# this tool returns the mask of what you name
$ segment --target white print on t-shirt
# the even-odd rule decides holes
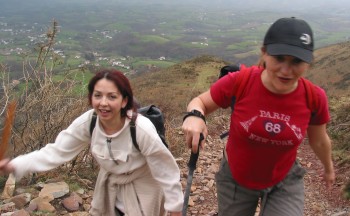
[[[248,132],[250,125],[256,120],[257,116],[255,116],[249,120],[244,122],[240,122],[240,123],[246,131],[247,132]]]
[[[280,114],[275,112],[269,113],[271,112],[267,111],[260,110],[260,117],[264,118],[275,119],[281,120],[287,122],[290,120],[290,116],[282,114]]]
[[[290,125],[289,122],[286,122],[287,126],[291,129],[299,140],[302,140],[303,138],[303,134],[302,136],[301,130],[300,128],[295,126],[296,125]]]
[[[301,132],[301,129],[295,125],[291,125],[289,122],[291,118],[289,115],[261,110],[259,110],[260,115],[256,116],[254,116],[250,119],[246,121],[240,123],[246,132],[249,132],[249,128],[255,120],[259,117],[260,117],[267,120],[264,121],[264,129],[269,133],[271,137],[275,136],[282,132],[283,130],[286,126],[290,128],[294,133],[296,137],[300,140],[304,138]],[[260,142],[265,143],[269,142],[270,143],[274,145],[278,145],[289,146],[293,145],[293,141],[291,140],[275,140],[258,136],[258,135],[251,133],[250,132],[249,139]],[[279,120],[283,122],[285,122],[285,124],[281,124],[281,122],[277,123],[270,120]]]
[[[252,133],[249,135],[249,139],[255,141],[261,142],[264,143],[268,143],[268,142],[273,145],[284,146],[292,146],[294,145],[292,140],[284,140],[282,141],[269,139],[258,136]]]

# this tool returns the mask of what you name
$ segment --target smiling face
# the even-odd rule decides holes
[[[309,64],[293,56],[283,55],[272,56],[267,53],[263,48],[262,50],[262,57],[265,64],[265,69],[262,74],[262,81],[264,86],[269,90],[274,93],[281,94],[286,94],[291,92],[297,88],[299,78],[300,78],[309,67]]]
[[[113,81],[103,78],[96,82],[91,99],[92,105],[95,111],[98,115],[101,122],[104,123],[108,123],[109,125],[113,125],[121,121],[121,109],[125,107],[128,101],[127,97],[123,98],[123,97],[119,90],[116,86]]]

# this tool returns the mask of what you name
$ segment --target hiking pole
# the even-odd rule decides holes
[[[199,153],[199,147],[200,143],[204,138],[203,134],[201,132],[198,145],[198,149],[197,153],[193,153],[191,149],[191,154],[190,159],[188,163],[189,173],[188,171],[187,183],[184,197],[184,201],[182,213],[182,216],[186,216],[188,204],[191,188],[193,177],[194,170],[196,169],[196,164],[198,159]]]
[[[229,131],[227,131],[221,134],[220,135],[220,139],[223,139],[229,135]]]

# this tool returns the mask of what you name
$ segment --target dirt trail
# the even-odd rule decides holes
[[[341,195],[341,187],[346,180],[349,181],[350,168],[340,170],[339,168],[336,169],[337,175],[336,183],[332,189],[333,190],[327,190],[320,176],[322,170],[322,166],[306,142],[300,146],[298,153],[298,158],[303,166],[307,169],[307,173],[305,176],[305,205],[304,216],[350,216],[350,200],[343,199]],[[216,198],[215,173],[218,169],[222,154],[224,143],[219,139],[209,137],[205,149],[200,154],[193,180],[191,197],[190,198],[188,210],[188,215],[212,216],[217,215],[217,202]],[[187,164],[190,155],[186,153],[179,161],[181,169],[183,186],[186,187],[186,179],[188,171]]]

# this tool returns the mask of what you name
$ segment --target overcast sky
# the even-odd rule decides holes
[[[239,9],[250,10],[293,11],[310,11],[322,9],[327,10],[331,13],[335,12],[350,11],[350,0],[24,0],[0,0],[0,8],[18,7],[30,9],[29,7],[41,7],[45,5],[57,3],[62,4],[72,4],[77,5],[77,3],[86,4],[98,4],[100,5],[113,3],[120,4],[134,4],[136,8],[138,4],[147,4],[180,5],[184,5],[213,8],[214,7],[225,7],[223,8],[231,7],[233,12]]]
[[[311,7],[309,8],[318,7],[331,7],[335,6],[340,7],[350,7],[350,0],[38,0],[26,0],[26,2],[39,2],[43,3],[58,2],[67,2],[65,3],[73,2],[92,3],[90,2],[101,3],[107,2],[124,3],[133,3],[152,4],[156,3],[167,4],[197,4],[198,6],[203,5],[220,5],[222,4],[234,7],[231,9],[235,9],[235,7],[247,6],[262,7],[271,9],[280,7],[285,6],[292,8],[300,8]],[[0,0],[0,7],[6,4],[11,4],[11,2],[23,2],[23,0]]]

